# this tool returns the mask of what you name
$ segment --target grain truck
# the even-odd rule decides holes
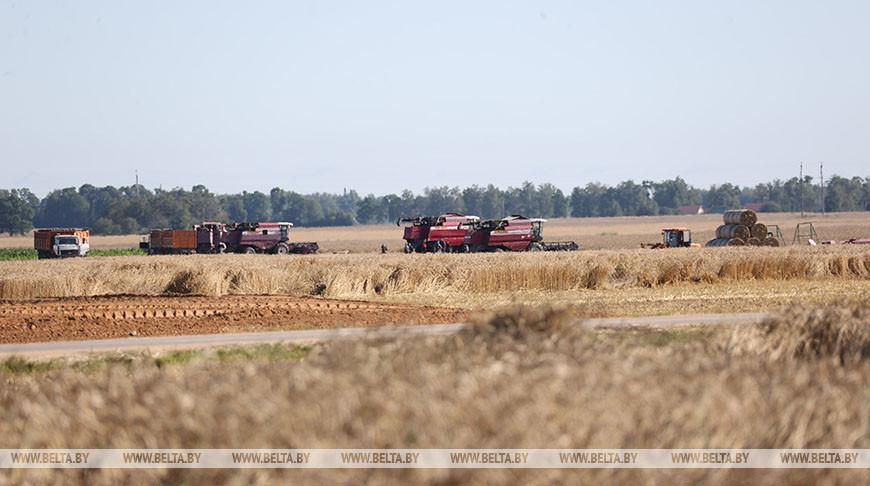
[[[34,230],[34,249],[37,251],[38,259],[53,258],[83,257],[88,254],[90,247],[89,243],[90,237],[89,230],[77,228],[44,228]]]

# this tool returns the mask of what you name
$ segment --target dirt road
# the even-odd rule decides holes
[[[436,324],[428,325],[396,326],[373,328],[348,328],[269,332],[234,333],[198,335],[77,341],[65,341],[23,344],[0,344],[0,359],[16,356],[43,358],[78,355],[91,353],[161,351],[215,347],[283,343],[301,344],[342,339],[368,339],[427,335],[431,336],[455,333],[467,327],[467,324]],[[759,323],[768,316],[760,313],[738,314],[704,314],[677,316],[654,316],[623,318],[603,318],[578,321],[578,325],[593,328],[669,328],[691,326],[741,325]]]
[[[0,343],[20,343],[103,339],[131,337],[207,334],[346,327],[361,327],[390,324],[430,324],[463,322],[469,313],[457,309],[339,300],[275,296],[174,297],[112,296],[103,297],[48,299],[33,301],[0,301]]]

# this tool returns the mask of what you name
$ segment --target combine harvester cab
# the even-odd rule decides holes
[[[34,230],[34,248],[37,252],[39,259],[52,258],[85,257],[89,251],[89,243],[90,237],[89,230],[77,228],[47,228]]]
[[[471,247],[473,251],[493,252],[510,251],[574,251],[580,249],[575,241],[551,242],[543,242],[543,225],[547,220],[539,218],[530,218],[520,215],[512,215],[499,220],[491,220],[481,223],[479,229],[473,234]]]
[[[466,253],[471,251],[471,239],[480,222],[480,218],[476,216],[468,216],[456,213],[448,213],[435,217],[430,216],[410,218],[402,218],[397,221],[397,225],[404,223],[410,224],[404,228],[403,238],[406,242],[404,249],[405,253],[442,252],[455,252]]]

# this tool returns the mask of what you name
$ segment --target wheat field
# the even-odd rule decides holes
[[[0,262],[0,299],[22,299],[119,294],[158,295],[172,293],[204,295],[251,294],[319,295],[337,298],[374,298],[408,294],[421,294],[446,292],[466,295],[521,291],[549,292],[615,288],[651,288],[691,283],[713,284],[734,282],[855,280],[866,281],[870,276],[870,247],[846,245],[821,247],[683,249],[663,250],[587,251],[570,253],[373,255],[252,256],[217,255],[167,256]]]
[[[870,366],[866,331],[870,309],[866,302],[840,301],[833,306],[796,308],[755,328],[712,332],[622,332],[581,330],[558,308],[508,309],[482,319],[477,326],[457,336],[357,342],[346,341],[316,346],[304,359],[275,362],[203,363],[159,367],[116,364],[88,371],[70,369],[6,377],[0,392],[0,447],[69,448],[155,447],[176,448],[689,448],[870,448]],[[440,484],[508,482],[534,484],[567,483],[695,484],[705,481],[727,484],[858,484],[866,482],[866,471],[806,470],[332,470],[290,471],[266,470],[10,471],[1,482],[86,482],[90,484],[140,482],[267,484],[279,480],[305,484],[374,482]]]

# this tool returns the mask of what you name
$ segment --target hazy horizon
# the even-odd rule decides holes
[[[818,178],[818,161],[825,163],[825,175],[870,176],[870,28],[870,2],[783,1],[737,4],[664,1],[596,4],[570,1],[410,4],[401,2],[168,2],[123,4],[118,2],[30,3],[0,0],[0,188],[28,187],[41,196],[56,188],[133,184],[135,170],[146,188],[204,185],[215,192],[267,191],[276,186],[302,193],[339,193],[345,188],[378,195],[441,186],[519,186],[524,181],[552,183],[564,191],[593,182],[660,180],[680,176],[697,188],[728,182],[743,186],[796,176],[803,160],[806,174]]]

